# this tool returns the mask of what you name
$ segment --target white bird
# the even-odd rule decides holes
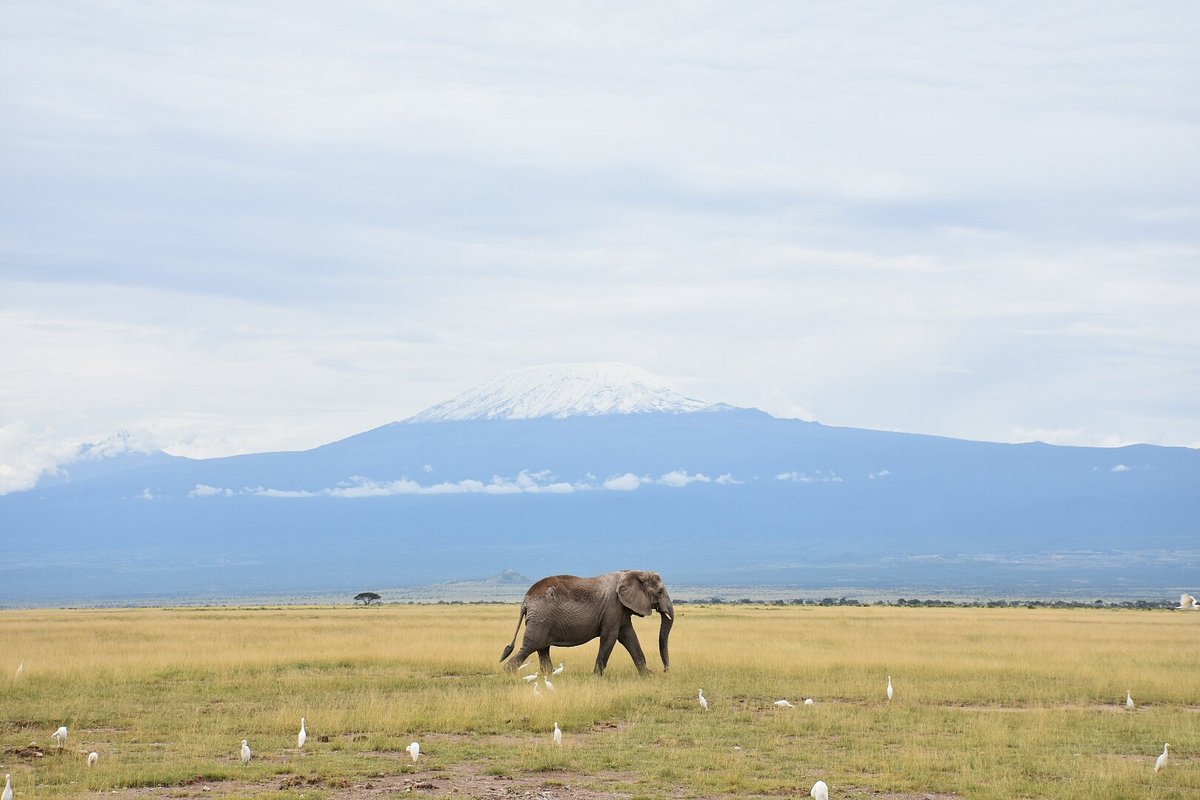
[[[828,800],[829,796],[827,784],[824,781],[818,780],[813,786],[810,792],[810,796],[816,800]]]
[[[297,739],[298,743],[298,748],[302,749],[305,745],[307,739],[306,722],[305,718],[302,717]]]
[[[57,746],[60,749],[65,746],[68,736],[68,728],[65,726],[60,726],[52,735],[52,739],[56,740]]]
[[[89,767],[93,767],[98,760],[99,756],[98,752],[93,751],[88,755],[87,759],[87,763]]]
[[[791,704],[787,699],[781,699],[774,702],[774,705],[781,708],[794,708],[793,704]]]
[[[811,698],[806,698],[804,701],[804,705],[807,706],[814,706],[814,700]]]
[[[1126,709],[1131,711],[1134,710],[1135,706],[1130,690],[1127,689],[1127,697],[1125,703]]]
[[[539,684],[533,683],[532,688],[533,686],[533,694],[540,697],[542,696],[540,691]]]
[[[559,666],[553,670],[552,674],[556,676],[562,674],[565,668],[565,663],[560,661]]]
[[[532,665],[531,663],[527,662],[522,664],[521,664],[518,669],[519,672],[527,669],[531,667]]]
[[[556,691],[553,683],[547,678],[543,678],[545,685],[548,689],[552,691]]]
[[[889,701],[893,699],[893,695],[894,693],[892,681],[889,674],[887,681],[887,685],[886,694]]]
[[[248,744],[248,740],[243,739],[241,745],[240,758],[243,763],[248,764],[252,757],[252,752]]]
[[[414,762],[418,760],[420,752],[420,746],[418,742],[414,741],[408,745],[405,749],[409,754]]]
[[[1155,763],[1155,772],[1158,772],[1161,768],[1165,766],[1168,759],[1168,752],[1170,745],[1166,743],[1163,751],[1158,757]]]
[[[526,676],[522,676],[522,679],[527,682],[531,682],[535,681],[540,677],[540,673],[535,673]]]
[[[704,711],[708,711],[709,707],[707,699],[704,697],[702,689],[698,689],[698,700],[700,705]]]
[[[1180,605],[1176,608],[1183,609],[1200,610],[1200,604],[1197,604],[1196,598],[1189,594],[1185,593],[1180,596]]]
[[[16,670],[15,675],[19,678],[23,673],[25,669],[23,658],[19,664]]]
[[[11,774],[6,773],[6,783],[0,800],[13,800],[14,793],[11,784]]]
[[[552,735],[555,745],[561,746],[563,737],[562,732],[557,721],[556,721],[554,725],[554,729]]]

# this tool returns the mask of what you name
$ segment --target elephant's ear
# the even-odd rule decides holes
[[[644,585],[638,572],[629,571],[622,574],[618,581],[617,594],[623,605],[639,616],[645,617],[651,613],[652,609],[650,596]]]

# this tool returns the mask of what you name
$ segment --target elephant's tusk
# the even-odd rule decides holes
[[[667,618],[668,620],[673,621],[673,620],[672,616],[668,613],[664,612],[660,612],[663,616]]]

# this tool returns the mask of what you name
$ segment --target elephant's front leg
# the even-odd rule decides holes
[[[600,638],[600,644],[594,668],[594,674],[602,676],[607,665],[608,660],[613,649],[617,641],[617,636],[611,633],[602,632]]]
[[[622,626],[619,633],[619,640],[630,654],[640,674],[645,675],[649,674],[646,664],[646,658],[641,647],[635,631],[631,622],[627,619]]]

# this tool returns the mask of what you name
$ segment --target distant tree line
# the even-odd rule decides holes
[[[675,600],[676,604],[742,605],[747,604],[785,606],[882,606],[909,607],[994,608],[1101,608],[1148,610],[1153,609],[1174,609],[1177,605],[1175,600],[1149,600],[1107,601],[1097,599],[1093,601],[1054,599],[1025,599],[961,600],[906,598],[868,602],[846,597],[837,598],[754,600],[750,598],[728,599],[716,597],[691,601]]]

